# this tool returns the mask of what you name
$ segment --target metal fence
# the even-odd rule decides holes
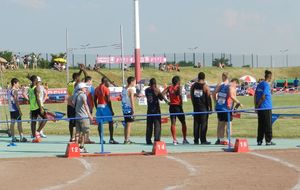
[[[233,67],[248,67],[252,68],[265,67],[271,68],[276,67],[289,67],[300,66],[300,54],[287,54],[267,55],[247,54],[241,55],[221,53],[204,53],[196,52],[194,53],[158,53],[144,54],[141,56],[163,56],[167,58],[167,63],[181,63],[181,66],[188,66],[195,65],[193,66],[211,67],[214,59],[224,58],[228,59],[229,64],[232,64]],[[95,66],[97,54],[68,54],[68,62],[70,67],[77,67],[79,63],[83,63],[87,66]],[[39,57],[51,61],[51,53],[41,53]],[[111,63],[112,64],[104,64],[106,68],[120,68],[120,65]],[[22,65],[22,57],[27,53],[14,53],[20,57],[20,62]],[[144,65],[152,67],[158,67],[158,64],[150,63]],[[103,56],[120,56],[118,55],[100,55]]]

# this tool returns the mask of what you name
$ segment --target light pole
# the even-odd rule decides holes
[[[86,50],[89,45],[90,47],[90,43],[82,45],[80,45],[84,50],[84,61],[86,67]]]
[[[288,52],[287,54],[288,50],[289,49],[283,49],[285,50],[280,50],[281,54],[282,52],[283,60],[283,65],[285,65],[285,55],[286,57],[286,67],[288,67]]]

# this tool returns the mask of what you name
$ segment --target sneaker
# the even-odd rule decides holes
[[[258,141],[257,144],[257,146],[261,146],[262,145],[262,141]]]
[[[103,144],[106,144],[106,142],[107,141],[103,140]],[[99,143],[101,144],[101,139]]]
[[[194,139],[194,145],[199,145],[199,141],[195,141]]]
[[[80,153],[88,153],[87,149],[84,147],[82,148],[80,148]]]
[[[41,138],[34,138],[32,141],[32,143],[40,143],[42,141]]]
[[[220,141],[220,144],[223,145],[228,145],[228,142],[226,141]]]
[[[146,142],[147,145],[153,145],[153,143],[151,142]]]
[[[22,142],[27,142],[28,140],[24,137],[19,141]]]
[[[93,141],[89,139],[85,141],[85,144],[95,144],[95,141]],[[105,143],[104,142],[104,144],[105,144]]]
[[[183,144],[190,144],[185,138],[182,143]]]
[[[212,142],[204,141],[206,142],[201,142],[201,145],[210,145],[211,143]]]
[[[119,144],[119,142],[118,142],[113,139],[111,139],[110,141],[109,139],[109,144]]]
[[[41,131],[40,136],[43,138],[47,138],[47,136],[42,132]]]
[[[220,139],[216,139],[218,140],[215,142],[215,145],[220,145]]]
[[[133,144],[135,143],[130,140],[128,140],[126,141],[125,139],[124,144]]]
[[[14,139],[13,137],[11,142],[19,142],[19,138],[18,140],[15,136]]]
[[[173,141],[173,145],[175,145],[175,146],[179,144],[178,141]]]
[[[277,144],[273,142],[271,140],[270,142],[266,142],[267,147],[268,146],[273,146]]]

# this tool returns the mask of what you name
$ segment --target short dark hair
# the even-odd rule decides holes
[[[85,82],[87,82],[93,79],[92,78],[91,76],[86,76],[85,78]]]
[[[108,78],[106,77],[102,77],[101,82],[104,83],[108,82]]]
[[[149,82],[149,86],[156,85],[156,79],[155,78],[151,78]]]
[[[79,73],[73,73],[72,78],[74,82],[78,77],[80,77]]]
[[[172,84],[175,85],[180,81],[180,77],[178,76],[174,76],[172,79]]]
[[[37,80],[37,76],[36,75],[32,75],[30,78],[31,83],[32,82],[35,82]]]
[[[205,78],[205,73],[203,72],[199,72],[198,76],[198,80],[204,80]]]
[[[239,84],[239,79],[238,78],[235,78],[231,79],[231,82],[237,82],[235,83]]]
[[[268,78],[269,75],[272,75],[272,72],[268,70],[265,70],[265,79]]]
[[[130,75],[127,79],[127,83],[130,84],[135,80],[135,77],[131,76]]]
[[[16,78],[12,78],[14,79],[11,79],[11,84],[12,86],[20,81]]]

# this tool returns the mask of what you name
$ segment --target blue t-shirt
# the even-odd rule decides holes
[[[268,108],[272,109],[272,98],[270,86],[266,81],[263,81],[259,83],[256,89],[255,95],[256,97],[256,102],[257,104],[260,99],[261,99],[263,95],[265,95],[265,99],[259,107],[260,108]]]
[[[299,85],[299,81],[300,80],[296,79],[294,81],[294,87],[298,87]]]

